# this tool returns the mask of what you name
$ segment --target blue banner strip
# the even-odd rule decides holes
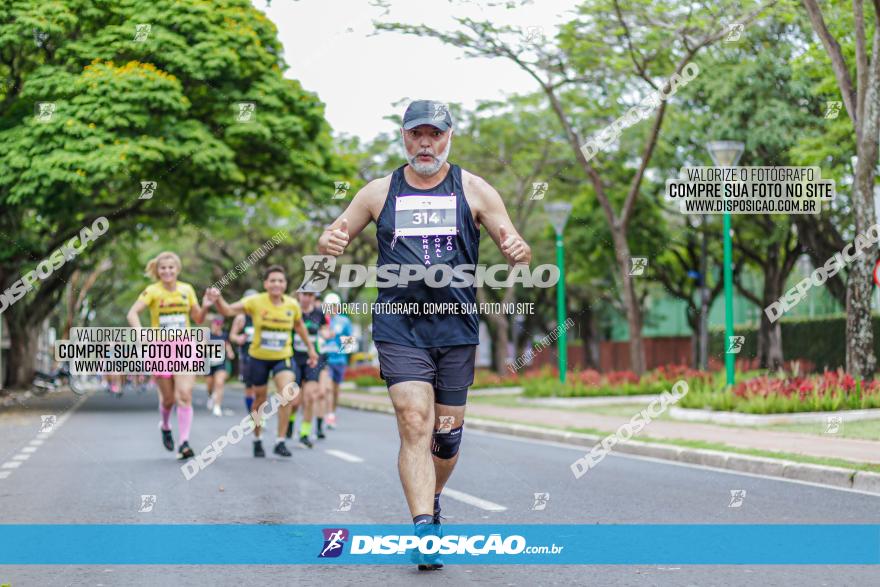
[[[443,541],[436,544],[453,553],[440,555],[444,564],[642,564],[646,565],[735,564],[788,565],[880,564],[880,525],[443,525]],[[412,525],[26,525],[0,524],[0,565],[148,564],[412,564],[411,554],[398,548],[401,536],[413,536]]]

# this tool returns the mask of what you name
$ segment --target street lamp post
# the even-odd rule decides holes
[[[725,306],[725,351],[726,381],[728,386],[734,385],[735,379],[735,372],[734,353],[728,352],[731,339],[734,333],[733,298],[732,267],[732,252],[731,223],[730,214],[725,212],[723,216],[723,271]],[[744,149],[744,143],[733,141],[713,141],[705,144],[716,167],[733,167],[737,165]]]
[[[559,372],[560,382],[565,383],[567,367],[567,337],[564,325],[565,317],[565,283],[564,258],[563,231],[572,208],[572,204],[567,202],[553,202],[545,204],[544,208],[555,231],[556,237],[556,243],[557,265],[559,269],[559,280],[557,284],[557,312],[558,352]]]

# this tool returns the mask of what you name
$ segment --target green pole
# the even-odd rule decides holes
[[[725,340],[724,344],[725,352],[726,378],[728,387],[734,385],[735,375],[735,354],[726,351],[729,347],[731,338],[734,334],[733,295],[732,268],[732,247],[730,214],[725,213],[723,217],[723,255],[724,263],[723,272],[725,307]]]
[[[560,273],[557,288],[557,319],[559,370],[560,382],[564,383],[566,378],[567,362],[567,339],[566,332],[564,328],[565,314],[565,280],[564,257],[564,247],[561,231],[557,236],[556,242],[557,264]]]

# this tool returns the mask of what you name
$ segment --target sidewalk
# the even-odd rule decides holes
[[[796,454],[815,457],[841,459],[858,463],[880,464],[880,442],[788,432],[730,428],[716,425],[655,420],[646,426],[640,434],[655,439],[670,439],[701,441],[728,445],[734,447]],[[470,404],[467,409],[467,415],[519,423],[560,428],[590,428],[610,433],[629,421],[629,417],[602,415],[558,409],[533,407],[511,407],[490,405]],[[387,396],[370,395],[362,393],[342,392],[341,399],[351,402],[373,405],[390,409],[391,405]],[[637,406],[633,406],[633,414],[638,412]]]

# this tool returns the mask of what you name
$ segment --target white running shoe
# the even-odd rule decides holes
[[[218,417],[222,417],[223,415],[223,411],[221,406],[219,405],[214,405],[213,408],[213,415]]]
[[[212,396],[209,396],[206,402],[206,407],[209,411],[213,409],[214,407],[214,401]]]

